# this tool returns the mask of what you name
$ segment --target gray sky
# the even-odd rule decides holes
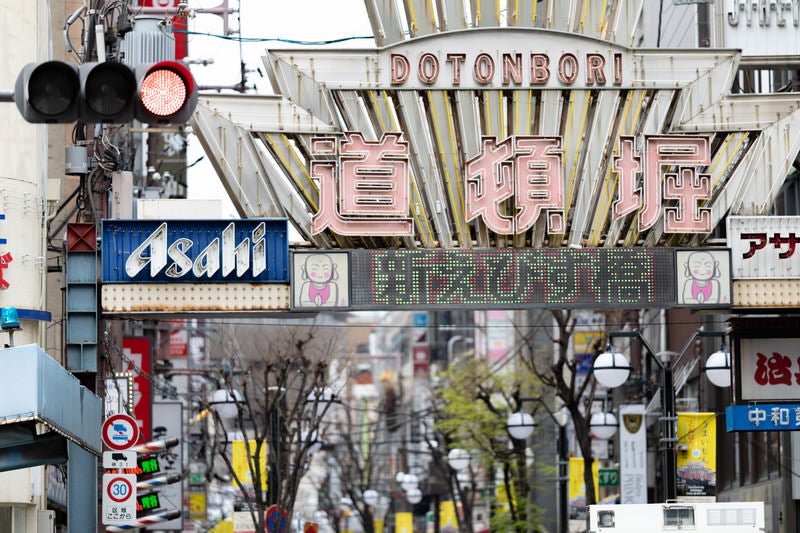
[[[363,0],[228,0],[234,8],[241,2],[241,13],[229,15],[229,27],[236,29],[241,18],[241,46],[233,34],[230,39],[201,35],[189,35],[189,58],[196,60],[213,59],[214,63],[207,66],[193,65],[192,70],[199,85],[233,85],[239,81],[240,46],[247,69],[263,68],[262,57],[266,48],[279,49],[298,47],[311,48],[323,46],[302,44],[304,42],[317,42],[372,35]],[[189,171],[189,198],[202,199],[228,197],[206,158]],[[222,17],[199,13],[189,24],[190,31],[220,35],[224,34]],[[258,94],[272,94],[269,83],[255,72],[248,76],[248,85],[256,85]],[[353,39],[325,47],[370,48],[375,45],[372,39]],[[203,154],[197,138],[190,136],[188,161],[193,162]],[[193,9],[217,7],[221,0],[192,0],[189,5]],[[229,200],[223,203],[222,218],[233,216],[235,212]]]

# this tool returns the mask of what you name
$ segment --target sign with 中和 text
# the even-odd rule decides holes
[[[800,338],[769,337],[771,338],[740,338],[738,342],[737,358],[735,366],[737,377],[737,399],[743,401],[800,401]]]
[[[673,248],[601,248],[579,249],[545,248],[540,249],[400,250],[354,250],[350,252],[351,276],[351,308],[356,309],[388,309],[473,307],[510,309],[534,305],[544,305],[558,308],[637,307],[671,307],[675,301],[675,258]]]
[[[760,403],[745,405],[733,405],[726,407],[726,431],[795,431],[800,430],[800,403],[789,404],[783,403],[779,404]]]
[[[288,223],[286,219],[243,219],[239,220],[102,220],[102,283],[192,282],[208,282],[287,283],[289,279],[288,258]]]
[[[732,254],[732,274],[735,279],[767,279],[772,278],[783,279],[800,277],[800,249],[797,245],[800,238],[800,216],[770,216],[766,217],[746,216],[732,216],[727,218],[727,242]]]

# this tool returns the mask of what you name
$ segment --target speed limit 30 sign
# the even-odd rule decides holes
[[[133,474],[103,474],[102,524],[107,525],[131,525],[137,522],[136,508],[136,490],[137,476]]]

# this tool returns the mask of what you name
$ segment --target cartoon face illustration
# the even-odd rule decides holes
[[[708,281],[718,276],[718,262],[710,252],[702,251],[697,251],[690,254],[686,263],[686,276],[699,281]]]
[[[334,279],[335,273],[335,266],[331,257],[326,254],[311,254],[306,257],[304,268],[305,279],[313,283],[327,283]]]

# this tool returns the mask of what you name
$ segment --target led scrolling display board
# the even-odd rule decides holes
[[[352,284],[351,309],[383,309],[456,307],[507,308],[539,306],[555,308],[640,307],[669,307],[674,305],[676,296],[675,257],[673,249],[552,249],[403,250],[352,250],[350,257],[351,279],[359,282]]]

